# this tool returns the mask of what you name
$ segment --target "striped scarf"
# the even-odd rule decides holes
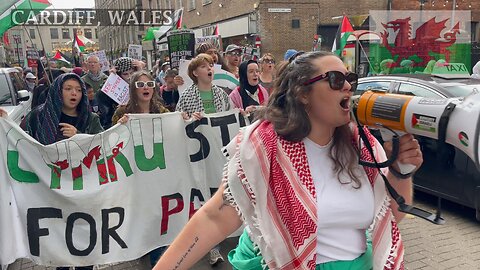
[[[271,123],[257,121],[240,133],[224,150],[229,160],[225,168],[223,181],[225,185],[224,197],[239,213],[243,221],[250,229],[250,238],[259,250],[264,259],[264,265],[273,270],[315,269],[316,263],[317,226],[316,193],[303,142],[289,142],[277,136]],[[374,191],[375,203],[375,217],[367,233],[373,245],[373,260],[374,270],[385,269],[403,269],[403,246],[398,228],[389,205],[390,201],[377,169],[364,168]],[[371,134],[367,133],[371,144],[374,148],[377,160],[383,161],[386,157],[382,147]],[[360,152],[363,160],[373,160],[363,145]]]
[[[48,90],[46,101],[42,104],[31,111],[24,120],[21,125],[23,129],[27,131],[30,135],[43,145],[51,144],[63,139],[65,138],[59,134],[59,125],[62,112],[63,102],[62,88],[63,84],[66,80],[73,79],[79,81],[82,91],[82,99],[77,107],[78,117],[76,127],[79,132],[84,132],[87,128],[89,120],[89,116],[88,99],[86,93],[86,88],[82,79],[77,75],[73,73],[66,73],[57,77]]]

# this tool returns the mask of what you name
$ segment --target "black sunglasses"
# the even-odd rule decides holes
[[[358,74],[354,73],[350,73],[344,74],[342,72],[338,71],[330,71],[315,77],[305,82],[304,85],[305,86],[309,85],[321,80],[328,79],[329,85],[333,90],[342,90],[346,80],[351,86],[350,92],[354,92],[356,90],[357,86],[358,78]]]

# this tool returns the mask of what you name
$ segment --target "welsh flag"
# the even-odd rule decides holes
[[[353,34],[353,28],[347,16],[343,16],[343,18],[341,24],[340,24],[338,29],[336,35],[332,48],[332,52],[340,56],[347,42],[348,37],[352,34]]]
[[[17,1],[5,0],[7,1],[2,0],[2,4],[0,6],[0,12],[3,11],[0,15],[0,37],[9,29],[16,25],[12,22],[11,12],[16,9],[20,9],[29,10],[33,9],[35,15],[46,8],[52,4],[47,0],[15,0]],[[20,16],[17,18],[19,22],[24,22],[29,18],[26,16],[22,17]]]

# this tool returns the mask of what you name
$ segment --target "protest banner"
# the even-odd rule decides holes
[[[89,54],[87,55],[89,56],[94,55],[98,57],[99,58],[99,62],[101,65],[101,70],[102,72],[107,71],[109,71],[110,67],[110,63],[106,55],[105,49],[100,51],[96,51]]]
[[[128,52],[127,56],[134,59],[138,60],[142,60],[142,45],[130,44],[129,43]]]
[[[130,115],[130,120],[125,124],[119,124],[99,134],[93,135],[80,134],[68,139],[46,146],[39,144],[12,121],[0,118],[0,195],[0,265],[5,266],[20,258],[28,258],[41,265],[53,266],[74,265],[96,265],[137,259],[155,248],[170,244],[189,219],[220,186],[226,160],[221,150],[238,132],[239,128],[247,124],[239,110],[210,114],[198,121],[185,122],[180,113]]]
[[[202,43],[209,43],[214,45],[219,52],[223,51],[223,45],[222,40],[220,35],[214,35],[210,36],[198,37],[195,38],[196,42],[196,47],[197,47]]]
[[[239,84],[239,82],[235,75],[229,72],[222,69],[221,65],[215,64],[214,69],[214,73],[213,84],[219,86],[234,90]],[[179,69],[179,75],[184,79],[184,84],[177,87],[180,94],[186,89],[193,84],[193,82],[188,75],[188,66],[191,60],[185,60],[181,59]]]
[[[119,104],[125,104],[128,102],[129,98],[129,87],[128,83],[124,81],[121,77],[116,74],[112,73],[113,74],[110,74],[106,81],[103,85],[101,90],[116,102]]]
[[[184,59],[189,60],[193,58],[195,54],[195,36],[193,31],[188,29],[182,29],[178,30],[171,31],[167,33],[167,40],[169,52],[170,60],[170,67],[173,69],[178,69],[180,64],[180,59]]]
[[[38,65],[37,60],[39,59],[39,55],[37,50],[31,49],[27,49],[26,52],[27,59],[27,63],[28,67],[38,67]]]

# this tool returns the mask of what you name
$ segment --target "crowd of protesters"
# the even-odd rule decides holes
[[[351,126],[349,101],[357,83],[358,76],[347,71],[340,58],[330,53],[320,52],[306,53],[288,49],[276,72],[276,61],[272,54],[267,53],[258,60],[242,60],[242,48],[233,44],[228,45],[223,55],[213,44],[203,43],[197,46],[196,55],[188,65],[188,77],[193,81],[181,94],[177,88],[186,83],[176,70],[170,69],[168,58],[157,62],[152,72],[146,71],[144,62],[124,57],[115,60],[109,72],[117,74],[129,85],[129,101],[125,104],[118,104],[101,90],[108,76],[102,72],[98,57],[92,55],[86,59],[86,69],[56,70],[35,75],[27,71],[23,74],[29,91],[33,94],[32,110],[21,123],[21,127],[42,144],[51,144],[79,133],[96,134],[117,124],[125,124],[132,113],[162,114],[175,111],[180,112],[185,121],[199,120],[207,114],[222,112],[236,108],[246,115],[254,114],[258,120],[239,135],[225,148],[231,158],[218,191],[192,218],[169,248],[164,246],[150,252],[151,265],[158,269],[188,269],[205,254],[209,254],[209,264],[214,265],[225,261],[220,253],[218,244],[243,224],[247,225],[236,249],[229,253],[228,259],[235,269],[378,269],[393,265],[403,265],[403,248],[397,226],[404,216],[389,201],[384,184],[379,174],[365,170],[358,163],[357,151],[363,159],[370,157],[365,147],[356,145],[360,132]],[[423,161],[418,142],[410,135],[403,135],[400,141],[399,153],[400,161],[420,167]],[[412,202],[412,181],[410,176],[400,181],[399,174],[386,171],[387,179],[408,201]],[[214,85],[214,68],[216,64],[239,79],[239,85],[231,89]],[[367,132],[368,141],[375,147],[374,158],[383,159],[391,154],[391,145],[383,147]],[[306,256],[298,247],[295,239],[283,236],[298,233],[298,227],[303,229],[302,235],[311,249]],[[188,249],[192,236],[205,235],[195,247]],[[244,158],[241,154],[255,148],[257,155],[253,158]],[[267,197],[273,204],[266,203],[265,209],[254,201],[267,201]],[[320,215],[328,215],[328,219],[320,219]],[[386,246],[396,240],[398,245]],[[388,170],[400,170],[393,165]],[[259,179],[248,179],[247,175],[254,176]],[[91,265],[77,269],[92,269]],[[6,113],[0,109],[0,117]],[[284,213],[295,213],[294,217]]]
[[[145,62],[126,57],[116,59],[108,71],[103,72],[99,58],[94,55],[86,57],[83,67],[67,68],[57,68],[54,61],[39,66],[36,77],[31,69],[21,70],[28,91],[32,94],[31,112],[25,117],[20,125],[27,133],[42,144],[47,145],[73,136],[80,133],[95,134],[110,128],[118,123],[123,124],[127,122],[129,114],[146,113],[156,114],[176,111],[181,112],[184,120],[199,120],[206,114],[221,112],[236,108],[240,109],[244,114],[250,114],[260,107],[267,104],[274,77],[275,60],[271,54],[267,54],[258,61],[254,60],[242,61],[243,48],[236,45],[228,45],[224,54],[211,43],[200,43],[196,49],[196,57],[191,60],[188,69],[188,76],[193,82],[180,94],[178,87],[184,85],[184,80],[176,69],[171,69],[168,57],[158,61],[151,72],[147,71]],[[125,104],[119,104],[101,90],[111,73],[118,74],[129,86],[129,101]],[[220,65],[222,69],[231,73],[239,80],[240,84],[237,88],[220,87],[213,83],[214,65]],[[218,245],[210,251],[209,260],[212,266],[224,261]],[[150,253],[152,268],[167,248],[162,247]],[[89,270],[92,266],[75,268]],[[64,267],[58,267],[57,270],[69,269]]]

